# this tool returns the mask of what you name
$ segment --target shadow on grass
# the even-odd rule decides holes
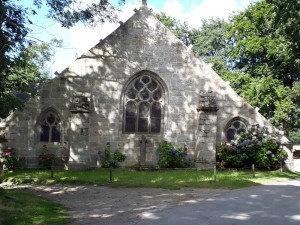
[[[144,187],[169,189],[192,188],[216,188],[235,189],[258,185],[264,182],[281,180],[282,179],[294,179],[300,177],[299,173],[271,171],[257,171],[254,179],[252,171],[218,171],[215,182],[213,171],[181,170],[144,171],[117,169],[113,169],[113,182],[109,183],[109,170],[105,169],[95,169],[97,170],[81,171],[56,171],[54,174],[54,178],[51,178],[50,171],[18,171],[0,175],[0,183],[15,184],[28,184],[32,183],[47,184],[95,185],[104,185],[114,187],[122,187],[137,188]]]

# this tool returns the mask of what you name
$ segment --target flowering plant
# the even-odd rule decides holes
[[[184,167],[187,154],[188,154],[187,151],[188,150],[187,145],[183,145],[185,146],[182,148],[175,149],[173,145],[170,143],[166,141],[163,141],[159,146],[159,158],[158,165],[163,168],[177,168]]]
[[[11,147],[8,147],[2,150],[2,154],[0,154],[0,164],[2,164],[9,170],[15,170],[18,165],[19,161],[21,161],[24,159],[22,158],[18,159],[16,155],[16,153],[15,149]]]
[[[233,167],[237,168],[242,167],[249,167],[254,164],[261,168],[266,169],[278,169],[282,161],[284,161],[287,157],[287,153],[285,152],[277,134],[272,133],[268,131],[267,127],[262,127],[262,128],[258,125],[254,125],[249,129],[241,133],[240,136],[230,142],[226,140],[219,146],[217,148],[216,156],[217,166],[222,168],[223,167]]]
[[[40,154],[38,158],[39,164],[39,165],[45,169],[50,169],[52,165],[54,165],[56,161],[56,157],[55,154],[52,153],[48,150],[47,145],[43,145],[43,150],[41,154]]]

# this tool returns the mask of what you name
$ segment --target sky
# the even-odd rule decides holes
[[[63,39],[63,47],[55,49],[55,55],[53,60],[50,64],[51,70],[53,75],[56,71],[59,73],[67,67],[78,57],[87,51],[99,42],[100,39],[103,39],[119,26],[118,24],[109,24],[109,23],[93,28],[88,27],[81,25],[77,25],[69,29],[63,28],[57,23],[50,19],[46,19],[45,15],[45,11],[38,11],[39,16],[32,17],[33,24],[31,27],[32,31],[30,34],[30,38],[48,42],[52,38]],[[222,18],[226,20],[231,13],[241,11],[244,9],[255,0],[148,0],[148,7],[153,9],[154,12],[164,12],[173,17],[182,21],[187,21],[189,25],[194,28],[200,28],[203,19],[218,18]],[[118,18],[124,22],[134,13],[134,8],[138,8],[137,1],[135,0],[126,0],[126,4],[122,7],[122,11]],[[23,0],[24,4],[30,4],[28,0]],[[113,0],[113,4],[117,4],[118,0]],[[84,0],[87,1],[94,1],[92,0]]]

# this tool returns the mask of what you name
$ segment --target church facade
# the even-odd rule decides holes
[[[97,164],[98,152],[104,149],[108,141],[112,149],[119,149],[127,156],[124,166],[143,165],[155,165],[158,159],[157,149],[159,144],[164,140],[171,142],[174,146],[180,147],[186,144],[188,148],[188,156],[195,161],[196,165],[199,169],[211,169],[215,163],[215,148],[224,138],[231,139],[237,134],[255,124],[265,126],[274,131],[274,127],[255,109],[242,98],[206,64],[200,59],[194,56],[192,50],[187,47],[160,22],[154,17],[151,10],[144,4],[133,16],[123,23],[110,35],[77,59],[56,77],[43,85],[38,97],[27,102],[24,111],[16,111],[2,123],[2,130],[5,135],[6,143],[0,143],[14,147],[18,152],[19,156],[24,156],[29,167],[37,165],[39,155],[45,145],[59,157],[66,158],[68,169],[95,167]],[[287,165],[292,169],[292,161],[287,161]]]

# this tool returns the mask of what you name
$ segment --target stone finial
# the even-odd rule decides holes
[[[147,6],[147,0],[137,0],[136,3],[137,1],[137,5],[138,7]]]

